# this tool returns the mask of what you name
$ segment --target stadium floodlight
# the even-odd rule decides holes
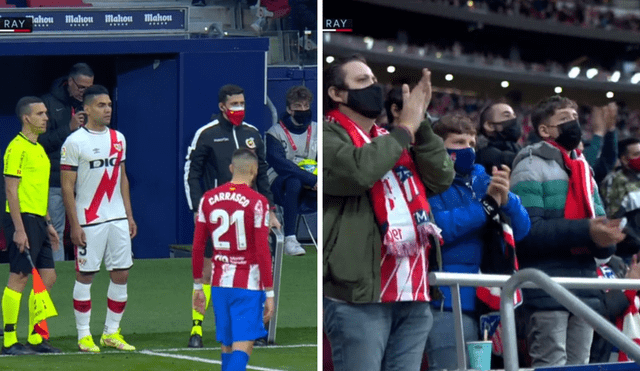
[[[558,86],[554,88],[554,92],[557,94],[563,93],[561,92],[563,91],[562,87]]]
[[[591,79],[597,75],[598,73],[598,69],[595,68],[591,68],[587,70],[586,74],[587,78]]]
[[[606,96],[608,99],[612,99],[614,97],[614,93],[612,91],[608,91],[606,94]]]
[[[364,37],[364,39],[363,40],[366,45],[366,48],[367,50],[371,50],[373,47],[374,43],[374,39],[371,37]]]
[[[446,74],[445,76],[445,80],[448,81],[452,81],[454,77],[452,74]]]
[[[640,73],[635,73],[632,77],[630,81],[633,84],[638,84],[636,83],[640,82]]]
[[[620,71],[614,71],[610,78],[611,83],[612,82],[618,82],[621,76],[621,75]]]
[[[576,66],[576,67],[571,68],[571,69],[568,74],[569,78],[576,78],[580,73],[580,68]]]
[[[502,81],[501,83],[501,87],[504,88],[508,88],[509,86],[509,82],[505,80],[506,81]]]
[[[326,62],[330,64],[334,62],[335,58],[332,56],[327,56],[325,60],[326,60]]]
[[[394,73],[396,70],[395,66],[390,65],[390,66],[387,67],[387,72],[390,73]]]

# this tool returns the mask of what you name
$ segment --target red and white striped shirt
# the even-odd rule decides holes
[[[428,262],[426,249],[421,249],[417,255],[406,257],[399,257],[387,253],[386,248],[383,243],[382,249],[381,268],[381,289],[380,302],[387,302],[412,301],[430,301],[428,290]]]
[[[192,258],[193,278],[201,279],[206,240],[212,238],[214,251],[212,260],[213,268],[211,286],[240,288],[252,290],[262,290],[273,286],[271,253],[268,244],[269,206],[266,198],[245,184],[227,183],[203,194],[200,204],[194,235]]]

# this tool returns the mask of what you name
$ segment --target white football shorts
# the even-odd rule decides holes
[[[131,241],[129,231],[128,221],[123,219],[92,225],[82,227],[86,237],[86,247],[76,246],[76,270],[82,272],[96,272],[100,270],[101,263],[103,259],[106,267],[107,272],[116,269],[128,269],[133,265]]]

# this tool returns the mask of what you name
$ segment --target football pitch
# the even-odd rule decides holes
[[[191,349],[186,347],[190,333],[191,323],[191,295],[192,281],[190,258],[135,260],[129,277],[128,290],[128,302],[121,325],[124,338],[138,349],[135,353],[102,348],[98,355],[77,352],[77,338],[73,311],[72,294],[75,277],[74,262],[60,262],[56,264],[57,280],[52,291],[51,296],[59,315],[48,320],[52,345],[61,348],[63,354],[27,356],[0,356],[0,370],[155,370],[220,370],[220,347],[216,341],[213,311],[209,308],[204,323],[204,349]],[[317,303],[316,298],[317,254],[313,246],[307,248],[307,255],[300,257],[284,256],[276,341],[276,345],[264,347],[255,347],[247,369],[271,371],[287,370],[317,370]],[[104,269],[96,277],[92,286],[92,303],[91,332],[97,345],[104,325],[107,298],[108,274]],[[28,319],[27,302],[28,294],[24,294],[18,322],[18,341],[26,342]],[[8,265],[3,263],[0,268],[3,290],[8,276]]]

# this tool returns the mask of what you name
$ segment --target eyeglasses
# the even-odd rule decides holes
[[[83,86],[78,84],[76,80],[72,77],[70,77],[71,79],[74,83],[79,91],[84,91],[90,87],[91,86]]]

